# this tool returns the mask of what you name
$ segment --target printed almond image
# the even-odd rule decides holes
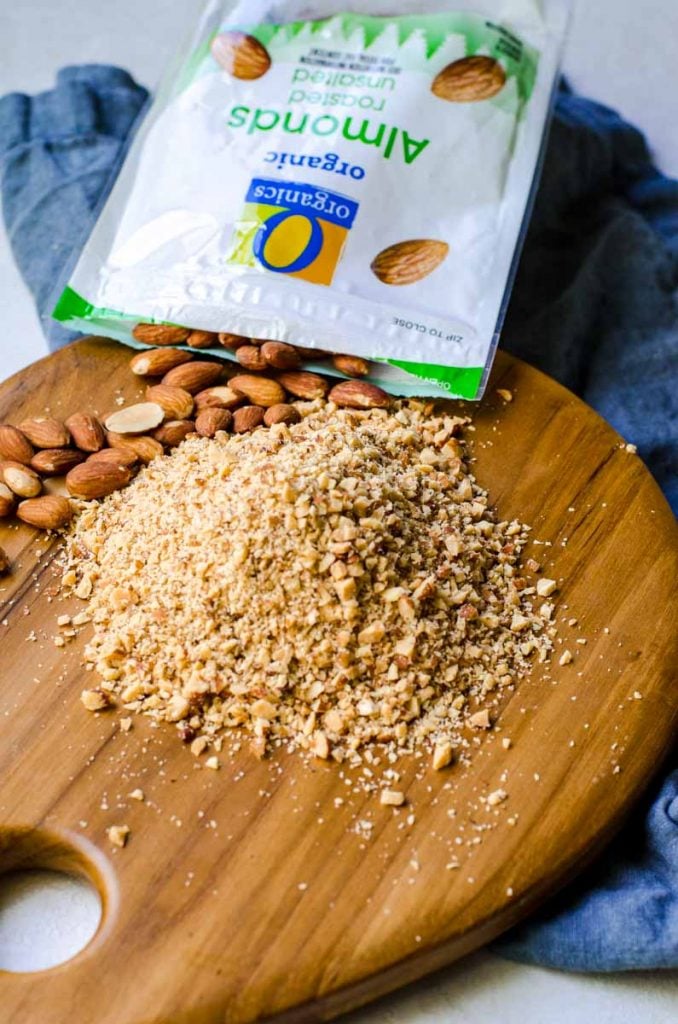
[[[271,60],[268,51],[255,37],[241,32],[231,31],[217,35],[211,44],[211,52],[216,61],[230,74],[239,79],[252,80],[262,77],[268,70],[271,64]]]
[[[490,56],[472,56],[460,59],[448,65],[439,72],[432,83],[431,90],[438,98],[454,102],[470,102],[486,100],[496,95],[505,86],[506,74],[501,64]]]
[[[397,243],[381,251],[372,262],[371,268],[376,277],[384,284],[393,285],[406,285],[414,283],[428,276],[443,262],[449,251],[448,244],[439,240],[425,239],[415,239]]]

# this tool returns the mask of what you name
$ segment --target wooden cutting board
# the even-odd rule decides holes
[[[564,645],[575,653],[574,664],[554,670],[556,685],[544,680],[538,667],[506,702],[499,719],[500,733],[485,737],[468,770],[459,766],[415,780],[412,763],[401,764],[409,805],[398,812],[351,792],[336,764],[307,768],[290,754],[260,764],[244,753],[217,772],[200,768],[170,727],[155,729],[138,717],[130,734],[121,733],[117,712],[93,717],[77,698],[92,678],[80,668],[81,638],[63,650],[54,646],[57,616],[73,609],[56,594],[55,542],[25,526],[0,526],[0,542],[15,560],[15,573],[0,583],[0,870],[37,865],[82,872],[98,886],[105,904],[101,927],[89,947],[66,965],[33,975],[2,974],[3,1019],[34,1024],[202,1024],[325,1020],[449,963],[488,941],[531,911],[602,848],[659,765],[674,736],[678,710],[673,672],[676,662],[674,591],[678,566],[676,527],[669,508],[639,458],[581,401],[540,373],[500,353],[484,403],[467,407],[474,413],[476,473],[503,515],[533,524],[533,537],[550,545],[533,548],[549,575],[563,580],[557,614]],[[130,352],[115,343],[85,340],[37,363],[0,386],[0,422],[50,412],[62,416],[82,407],[106,413],[116,387],[131,402],[141,389],[126,367]],[[125,850],[111,848],[104,831],[112,824],[128,824],[133,831]],[[478,798],[500,786],[509,794],[506,802],[490,811]],[[513,391],[509,405],[496,396],[497,386]],[[147,794],[142,804],[127,796],[137,786]],[[369,841],[362,835],[364,819],[373,822]]]

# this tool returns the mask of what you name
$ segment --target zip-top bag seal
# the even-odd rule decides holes
[[[177,69],[166,80],[130,150],[122,171],[53,315],[67,326],[142,347],[131,335],[137,323],[167,324],[362,356],[371,361],[369,380],[401,395],[481,397],[493,359],[534,188],[551,107],[568,6],[564,0],[464,0],[423,3],[424,12],[410,14],[403,0],[288,0],[233,3],[211,0]],[[340,377],[339,371],[305,353],[304,366]],[[234,355],[219,347],[203,349],[225,359]]]

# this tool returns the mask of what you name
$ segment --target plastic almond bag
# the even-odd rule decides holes
[[[567,11],[564,0],[465,0],[411,5],[398,0],[291,0],[232,3],[211,0],[175,70],[168,77],[131,148],[125,164],[54,315],[67,326],[139,346],[132,333],[138,323],[169,324],[206,332],[288,342],[306,349],[355,354],[370,360],[370,379],[394,393],[480,398],[491,367],[547,126]],[[305,366],[340,376],[333,366],[305,351]],[[212,336],[210,352],[232,357]]]

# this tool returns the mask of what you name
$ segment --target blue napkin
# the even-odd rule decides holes
[[[558,99],[541,181],[502,337],[502,346],[555,377],[585,399],[637,447],[676,509],[678,503],[678,184],[661,175],[653,165],[642,135],[610,110],[562,89]],[[149,95],[124,71],[115,67],[87,65],[61,70],[55,89],[34,98],[14,93],[0,100],[0,167],[4,217],[16,261],[36,301],[45,333],[53,349],[73,337],[49,317],[116,175]],[[532,919],[502,939],[494,949],[514,959],[570,970],[597,971],[678,966],[678,771],[674,771],[652,790],[646,803],[593,868]]]

